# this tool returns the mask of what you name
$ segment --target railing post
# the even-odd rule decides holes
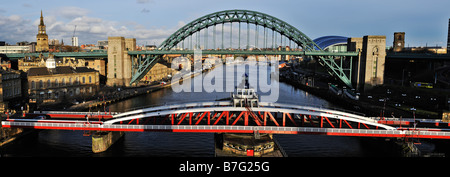
[[[246,110],[244,114],[245,114],[245,126],[248,126],[248,113]]]
[[[174,114],[171,114],[171,122],[173,126],[174,124]]]
[[[229,117],[229,111],[227,111],[226,114],[226,125],[230,124],[229,123],[229,119],[230,115]]]
[[[210,112],[207,112],[208,116],[207,114],[208,118],[208,125],[210,125]],[[227,124],[228,126],[228,121]]]
[[[324,117],[320,116],[320,128],[323,128],[323,118]]]
[[[266,126],[267,118],[267,112],[264,112],[264,126]]]

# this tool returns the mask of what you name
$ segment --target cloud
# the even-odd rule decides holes
[[[34,7],[30,4],[26,3],[21,5],[24,7],[25,7],[29,8]]]
[[[136,2],[140,4],[143,4],[153,2],[152,0],[137,0]]]
[[[145,8],[143,9],[142,9],[141,13],[149,13],[150,11],[151,10]]]
[[[137,22],[132,21],[128,22],[121,22],[105,20],[104,19],[86,16],[81,16],[67,22],[59,21],[50,21],[49,23],[45,22],[48,27],[47,29],[47,33],[50,39],[60,39],[65,38],[69,41],[72,36],[75,25],[77,26],[75,36],[78,36],[79,40],[81,44],[95,44],[99,40],[106,40],[110,36],[123,36],[129,38],[136,38],[138,44],[142,44],[148,41],[152,41],[158,43],[162,42],[164,40],[179,28],[175,27],[171,29],[167,29],[163,27],[149,29],[145,27],[141,24]]]
[[[0,39],[1,41],[5,41],[11,44],[15,44],[17,42],[24,41],[28,40],[37,34],[37,27],[33,28],[31,28],[32,26],[31,20],[23,19],[21,16],[17,15],[6,16],[0,15],[0,31],[2,31],[0,34]],[[36,31],[34,32],[33,31],[34,28]]]
[[[59,15],[65,18],[70,19],[87,15],[89,12],[89,10],[77,7],[71,6],[67,6],[69,7],[65,7],[57,8],[59,9],[55,12]]]
[[[120,21],[107,20],[100,18],[89,16],[89,11],[87,10],[76,7],[64,7],[53,13],[44,14],[44,21],[49,39],[53,39],[64,40],[66,44],[70,42],[76,24],[76,30],[75,34],[79,39],[79,44],[96,44],[98,40],[106,40],[110,36],[122,36],[128,38],[136,38],[138,44],[152,43],[156,43],[157,45],[162,42],[179,28],[186,23],[180,20],[177,25],[169,28],[165,27],[147,27],[139,22],[133,21]],[[5,41],[11,44],[22,41],[35,42],[39,23],[40,20],[38,15],[31,20],[19,15],[12,15],[8,16],[0,14],[0,41]]]

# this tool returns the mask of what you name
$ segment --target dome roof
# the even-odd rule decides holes
[[[52,57],[51,57],[47,59],[46,62],[46,67],[50,69],[52,69],[56,68],[56,62],[54,58]]]
[[[348,37],[338,36],[322,36],[324,37],[320,37],[313,40],[321,49],[324,49],[332,45],[339,44],[343,44],[347,43],[347,41]],[[319,50],[316,47],[314,48],[317,50]]]

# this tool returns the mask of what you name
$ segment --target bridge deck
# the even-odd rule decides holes
[[[80,112],[47,112],[33,113],[19,119],[8,119],[1,122],[3,127],[14,127],[40,129],[78,130],[99,131],[132,131],[136,132],[153,131],[180,132],[227,133],[252,133],[256,132],[263,133],[286,134],[315,134],[320,135],[343,136],[388,137],[423,138],[450,139],[449,123],[438,120],[424,120],[416,121],[418,127],[413,129],[414,119],[395,119],[389,118],[382,120],[374,118],[336,110],[306,106],[291,105],[275,103],[260,103],[258,107],[247,108],[243,107],[231,107],[231,102],[223,101],[221,102],[201,102],[159,106],[134,110],[122,113]],[[401,128],[395,128],[390,125],[401,125]],[[40,116],[39,119],[33,119],[33,116]],[[43,114],[48,118],[42,118]]]
[[[89,122],[85,121],[73,122],[28,122],[2,121],[3,127],[15,127],[41,129],[77,130],[100,131],[122,131],[141,132],[150,131],[173,132],[185,132],[208,133],[253,133],[257,131],[260,133],[285,134],[310,134],[319,135],[342,136],[378,137],[407,138],[422,138],[445,139],[450,139],[450,132],[444,131],[437,131],[433,130],[429,131],[425,129],[409,130],[405,129],[391,130],[352,129],[344,128],[324,128],[302,127],[288,127],[266,126],[216,126],[194,125],[124,125],[118,124],[109,125],[98,122]]]

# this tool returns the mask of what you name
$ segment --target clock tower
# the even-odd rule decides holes
[[[405,45],[404,46],[405,42],[404,40],[405,38],[405,32],[395,32],[394,34],[393,51],[395,52],[399,52],[403,50]]]

